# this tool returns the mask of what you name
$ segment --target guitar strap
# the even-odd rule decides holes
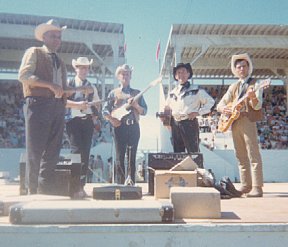
[[[247,81],[248,82],[244,82],[241,88],[241,92],[239,93],[238,100],[243,97],[246,92],[249,85],[253,79],[253,78],[250,77]]]

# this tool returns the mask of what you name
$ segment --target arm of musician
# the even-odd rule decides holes
[[[262,107],[263,100],[262,96],[263,94],[263,90],[262,88],[255,92],[253,88],[250,88],[247,93],[248,94],[249,102],[249,103],[254,110],[260,110]]]
[[[98,91],[95,85],[92,85],[93,91],[94,92],[93,99],[94,102],[100,101],[99,94],[98,96]],[[96,109],[99,111],[100,111],[101,105],[101,103],[97,104],[95,104]]]
[[[140,97],[140,99],[135,101],[133,100],[135,99],[131,98],[128,101],[128,102],[138,113],[138,114],[142,115],[146,115],[147,111],[147,106],[145,101],[143,97]]]
[[[198,93],[199,93],[200,103],[200,108],[198,112],[199,114],[197,115],[203,115],[207,114],[211,112],[211,108],[214,106],[215,102],[213,98],[204,90],[200,89]]]
[[[31,87],[37,87],[46,88],[53,92],[54,93],[56,97],[62,97],[63,93],[63,88],[60,86],[51,82],[46,81],[42,80],[36,76],[34,74],[36,68],[37,56],[36,58],[35,48],[32,47],[26,51],[23,57],[20,68],[19,69],[18,80],[24,85],[28,85]]]
[[[109,121],[112,125],[112,126],[116,128],[120,126],[121,125],[121,121],[115,118],[113,118],[109,113],[108,115],[104,115],[104,118]]]
[[[88,102],[86,101],[78,101],[78,102],[70,100],[67,100],[66,107],[67,108],[71,108],[79,110],[87,110],[88,106]]]
[[[233,85],[234,84],[230,85],[227,91],[222,98],[218,104],[216,108],[218,112],[227,114],[230,111],[231,114],[231,109],[226,106],[233,101],[232,93]]]

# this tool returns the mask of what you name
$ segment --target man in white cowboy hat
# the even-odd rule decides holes
[[[116,156],[116,182],[123,185],[125,181],[125,155],[127,151],[130,174],[128,170],[127,179],[130,175],[133,183],[135,183],[136,155],[140,135],[139,120],[139,115],[145,115],[147,111],[147,106],[142,95],[138,100],[132,100],[140,91],[130,87],[131,75],[133,68],[126,64],[123,64],[116,69],[115,76],[120,82],[120,87],[111,91],[108,96],[109,101],[104,106],[102,111],[104,118],[110,122],[114,128],[114,137]],[[121,106],[125,106],[128,101],[130,103],[131,111],[120,119],[118,119],[112,116],[115,109],[119,109]]]
[[[215,103],[213,99],[205,90],[201,89],[189,82],[192,77],[193,73],[191,65],[188,63],[178,63],[173,69],[173,77],[178,83],[176,87],[169,92],[167,97],[165,111],[171,111],[172,118],[170,123],[172,134],[172,141],[174,152],[185,152],[185,150],[189,153],[199,152],[199,126],[197,116],[208,114]]]
[[[64,125],[65,103],[63,96],[67,81],[65,65],[56,53],[61,44],[61,34],[64,27],[60,27],[56,20],[51,20],[46,23],[38,25],[35,29],[35,38],[45,44],[41,47],[31,47],[24,54],[19,72],[19,80],[23,85],[23,91],[25,99],[24,111],[26,128],[26,144],[27,160],[26,162],[29,194],[41,193],[48,194],[52,194],[55,192],[53,187],[54,183],[54,170],[58,161],[61,147]]]
[[[48,194],[56,194],[54,184],[54,170],[59,159],[59,155],[62,144],[62,139],[64,126],[65,104],[64,89],[68,94],[67,83],[66,68],[64,63],[56,53],[61,44],[61,39],[62,31],[67,27],[60,27],[58,23],[54,20],[49,20],[48,22],[38,25],[35,29],[35,35],[36,39],[43,42],[43,47],[31,47],[24,54],[19,71],[19,80],[23,85],[23,91],[25,99],[24,110],[26,130],[26,142],[27,162],[26,160],[27,170],[28,190],[29,194],[41,193]]]
[[[230,105],[240,99],[243,95],[247,94],[247,99],[239,106],[240,110],[240,116],[232,125],[232,135],[237,159],[238,159],[240,178],[242,186],[240,191],[250,197],[262,197],[263,193],[262,189],[263,183],[263,176],[261,155],[259,151],[256,122],[262,119],[262,100],[263,88],[255,92],[254,89],[259,82],[252,78],[253,65],[248,53],[233,55],[231,61],[231,67],[232,73],[240,79],[229,86],[228,90],[222,98],[217,106],[217,110],[222,113],[229,115],[232,113]]]
[[[91,58],[90,62],[87,57],[80,57],[72,60],[72,65],[75,70],[76,75],[73,79],[69,80],[68,85],[72,88],[86,87],[87,91],[83,93],[81,92],[77,92],[73,94],[68,98],[66,107],[69,108],[68,114],[66,115],[67,119],[66,125],[66,129],[70,142],[71,153],[81,154],[81,160],[83,164],[81,174],[81,188],[75,193],[74,197],[85,197],[86,195],[84,190],[84,186],[86,182],[88,172],[89,158],[92,139],[94,131],[94,127],[93,118],[98,116],[99,105],[95,104],[94,106],[92,103],[99,102],[99,98],[97,88],[88,81],[87,77],[89,73],[90,66],[92,65],[93,61]]]

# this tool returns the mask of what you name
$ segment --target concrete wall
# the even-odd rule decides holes
[[[77,247],[81,246],[90,247],[98,246],[115,247],[151,247],[155,246],[160,247],[189,247],[194,246],[205,247],[244,247],[248,246],[275,247],[284,247],[288,246],[288,228],[287,224],[235,224],[228,225],[224,224],[182,224],[162,225],[164,224],[154,225],[147,224],[145,225],[88,225],[77,226],[73,225],[49,226],[0,226],[0,232],[1,246],[21,247],[40,246],[67,247]]]

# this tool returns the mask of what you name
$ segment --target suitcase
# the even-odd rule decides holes
[[[94,187],[93,190],[93,199],[102,200],[134,200],[141,199],[142,197],[142,187],[136,186],[115,185],[110,185],[112,186]]]
[[[149,153],[148,155],[148,190],[149,194],[154,195],[154,171],[152,170],[168,170],[184,159],[189,155],[190,155],[193,160],[198,166],[199,168],[203,168],[203,157],[202,153],[189,153],[191,154],[185,153]]]
[[[81,167],[81,159],[80,154],[66,154],[60,156],[59,161],[56,166],[55,175],[56,179],[55,180],[57,191],[54,191],[56,195],[68,196],[72,196],[75,192],[79,191],[81,184],[80,185]],[[25,180],[26,168],[26,153],[22,153],[20,157],[20,161],[19,165],[20,171],[20,195],[26,195],[28,191]]]
[[[169,202],[163,202],[152,200],[129,200],[123,201],[119,200],[115,201],[87,200],[83,200],[75,201],[72,200],[68,201],[34,201],[27,203],[13,205],[10,209],[9,219],[11,224],[86,224],[115,223],[169,223],[174,221],[174,210],[173,205]]]
[[[9,214],[10,207],[16,204],[34,201],[46,201],[51,200],[55,201],[60,200],[70,200],[70,197],[58,196],[50,195],[46,195],[34,194],[36,195],[22,196],[9,196],[1,197],[0,200],[0,216],[8,216]]]

